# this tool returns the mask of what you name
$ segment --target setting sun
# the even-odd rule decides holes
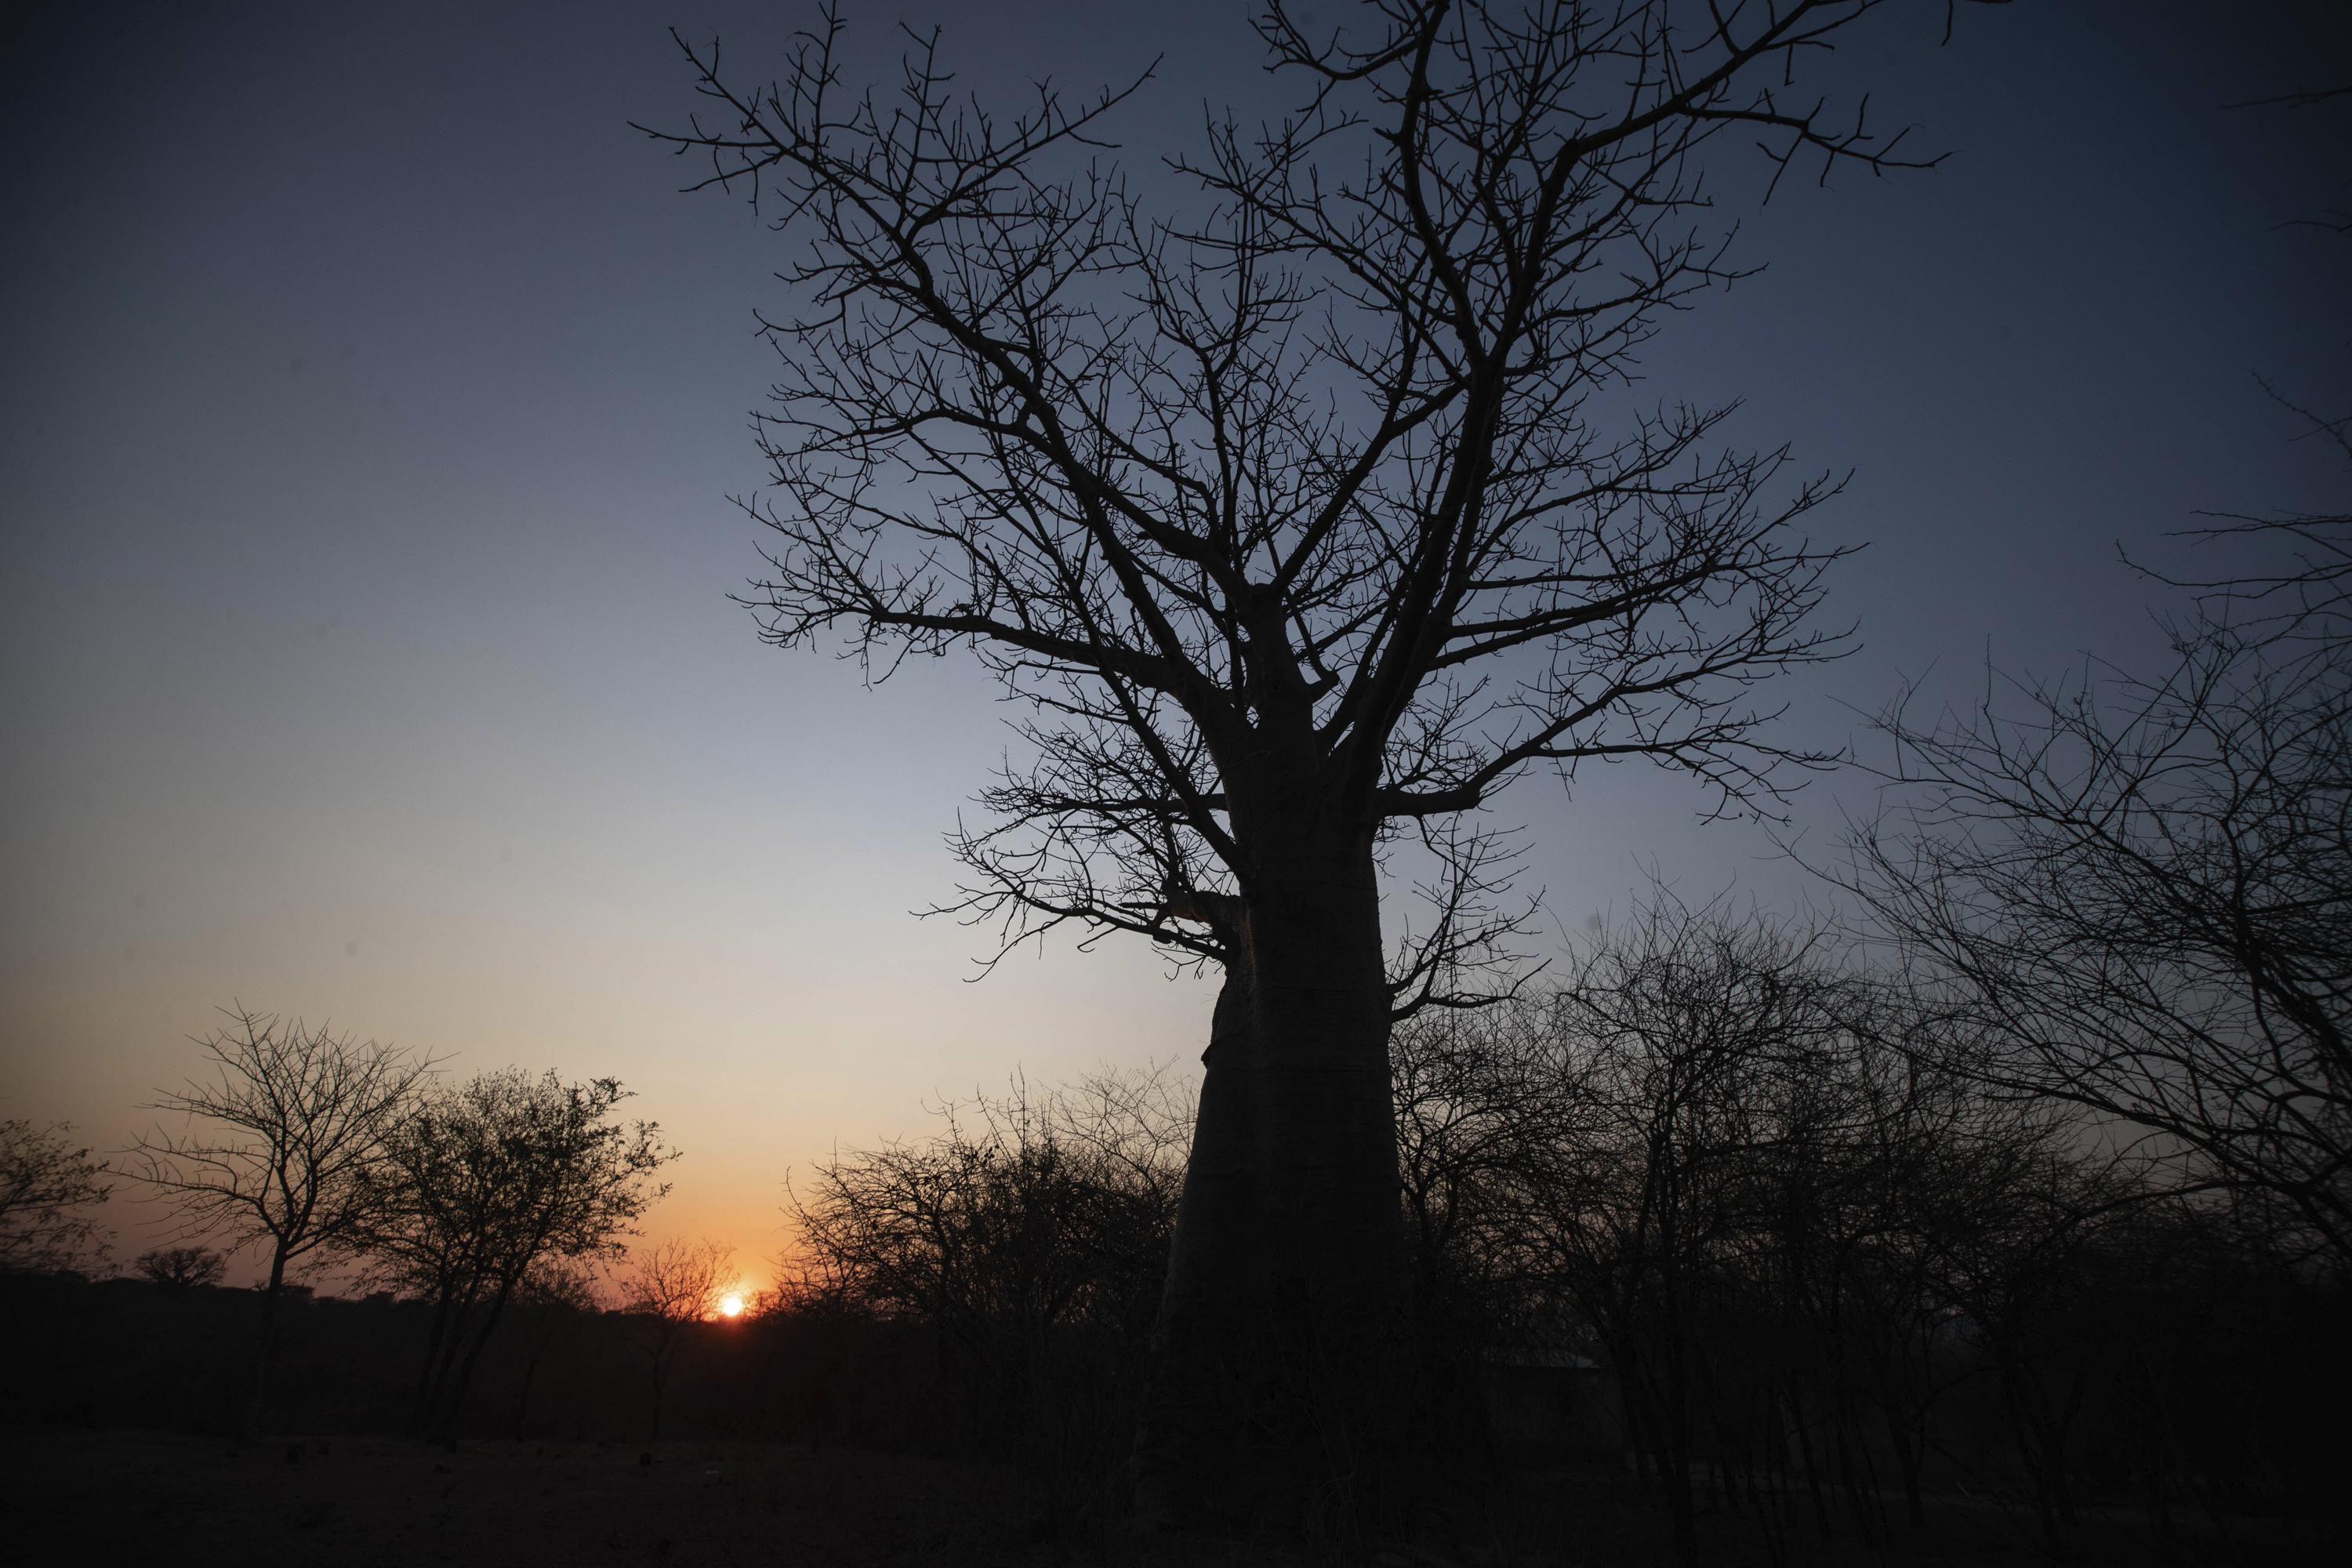
[[[740,1315],[744,1309],[743,1300],[740,1295],[729,1294],[721,1299],[719,1304],[719,1314],[726,1318],[734,1318]]]

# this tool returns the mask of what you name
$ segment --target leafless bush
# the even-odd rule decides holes
[[[1156,1287],[1182,1175],[1186,1098],[1159,1072],[1129,1076],[1107,1073],[1040,1096],[1018,1079],[1005,1095],[940,1103],[939,1133],[835,1155],[818,1165],[804,1193],[795,1188],[790,1208],[816,1286],[880,1316],[917,1318],[941,1327],[983,1362],[1009,1339],[1026,1342],[1055,1324],[1126,1325]]]

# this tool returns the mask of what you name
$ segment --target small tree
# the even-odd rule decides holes
[[[219,1285],[226,1270],[226,1258],[218,1252],[196,1247],[176,1247],[149,1250],[135,1260],[134,1267],[142,1278],[160,1288],[173,1291],[184,1291]]]
[[[278,1309],[289,1267],[346,1243],[370,1217],[382,1192],[375,1181],[389,1139],[413,1112],[435,1060],[376,1042],[235,1005],[222,1010],[229,1023],[195,1041],[211,1064],[211,1078],[162,1095],[146,1108],[184,1116],[186,1131],[152,1131],[133,1142],[128,1173],[168,1199],[178,1210],[183,1239],[222,1237],[233,1247],[261,1242],[268,1250],[251,1398],[242,1418],[247,1430],[257,1423],[266,1390]]]
[[[111,1189],[100,1181],[107,1167],[89,1159],[89,1149],[70,1147],[66,1122],[39,1127],[25,1119],[0,1120],[0,1271],[37,1271],[62,1268],[90,1254],[96,1244],[97,1224],[79,1210],[106,1201]]]
[[[1572,961],[1560,988],[1475,1013],[1429,1016],[1401,1032],[1397,1083],[1404,1175],[1437,1330],[1475,1350],[1488,1334],[1517,1349],[1597,1354],[1617,1378],[1627,1441],[1655,1492],[1679,1561],[1696,1560],[1703,1489],[1754,1517],[1784,1557],[1796,1481],[1826,1538],[1837,1493],[1853,1525],[1884,1543],[1887,1495],[1874,1454],[1892,1453],[1912,1523],[1923,1523],[1922,1476],[1938,1404],[1967,1372],[1951,1325],[2011,1234],[2036,1234],[2048,1205],[2035,1179],[2063,1166],[2077,1134],[2058,1108],[1989,1096],[1971,1069],[1980,1036],[1906,975],[1869,973],[1823,927],[1709,906],[1692,910],[1664,892]],[[2063,1419],[2019,1444],[2040,1488],[2065,1442]],[[2042,1365],[2012,1356],[2020,1401],[2038,1400],[2049,1385]],[[2031,1345],[2030,1331],[1986,1353]]]
[[[479,1356],[524,1278],[545,1258],[583,1259],[615,1255],[645,1210],[668,1190],[653,1177],[678,1153],[662,1143],[657,1123],[613,1121],[614,1109],[630,1095],[612,1078],[566,1085],[551,1071],[538,1076],[508,1068],[429,1095],[392,1140],[373,1177],[369,1219],[350,1239],[379,1280],[431,1300],[434,1310],[410,1426],[414,1433],[446,1438],[454,1427]]]
[[[648,1358],[652,1395],[650,1439],[659,1440],[667,1378],[676,1352],[688,1331],[717,1315],[721,1292],[733,1278],[733,1247],[717,1241],[672,1238],[640,1255],[623,1283],[626,1308],[641,1329],[636,1343]]]

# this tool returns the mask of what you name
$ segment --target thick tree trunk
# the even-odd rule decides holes
[[[1395,1458],[1403,1414],[1395,1404],[1402,1386],[1403,1252],[1395,1119],[1389,1061],[1390,1007],[1370,833],[1308,829],[1272,834],[1250,900],[1256,1026],[1264,1049],[1259,1144],[1263,1179],[1264,1320],[1286,1456],[1318,1514],[1346,1528],[1371,1478]]]
[[[1240,1462],[1227,1413],[1240,1403],[1246,1380],[1241,1352],[1245,1338],[1240,1309],[1255,1287],[1261,1202],[1257,1124],[1259,1053],[1245,960],[1228,969],[1214,1011],[1195,1127],[1172,1241],[1168,1276],[1154,1331],[1137,1450],[1138,1518],[1154,1528],[1181,1524],[1211,1496],[1229,1495],[1238,1485]]]
[[[1167,1524],[1205,1511],[1304,1512],[1312,1528],[1349,1530],[1370,1479],[1398,1458],[1400,1335],[1404,1291],[1395,1125],[1388,1062],[1389,1007],[1370,829],[1338,833],[1310,822],[1261,826],[1249,839],[1265,847],[1245,885],[1238,954],[1219,1001],[1139,1438],[1138,1510],[1146,1521]]]

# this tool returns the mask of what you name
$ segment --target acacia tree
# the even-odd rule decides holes
[[[35,1271],[63,1268],[88,1255],[97,1239],[97,1226],[82,1210],[106,1200],[111,1189],[100,1180],[107,1167],[89,1159],[89,1150],[70,1145],[66,1122],[39,1127],[26,1119],[0,1120],[0,1271]]]
[[[678,1153],[662,1143],[658,1124],[612,1119],[627,1092],[612,1078],[566,1085],[551,1071],[538,1075],[510,1068],[485,1073],[429,1097],[391,1142],[374,1178],[372,1218],[347,1243],[380,1280],[431,1300],[434,1308],[409,1427],[416,1435],[446,1438],[458,1417],[478,1361],[523,1280],[546,1259],[584,1259],[614,1257],[646,1209],[668,1191],[654,1176]]]
[[[222,1010],[230,1022],[195,1042],[213,1065],[210,1080],[192,1080],[184,1090],[163,1093],[147,1109],[181,1113],[189,1122],[184,1131],[152,1131],[133,1142],[126,1173],[168,1199],[179,1210],[182,1241],[221,1237],[235,1246],[261,1242],[268,1250],[251,1400],[242,1418],[248,1428],[259,1419],[277,1314],[289,1268],[325,1250],[344,1246],[373,1213],[382,1193],[375,1180],[387,1142],[411,1114],[435,1061],[378,1042],[236,1005]]]
[[[773,84],[746,83],[680,39],[716,121],[651,135],[710,166],[698,183],[778,204],[795,311],[766,321],[781,366],[761,436],[775,489],[748,508],[773,534],[749,601],[779,647],[841,642],[877,679],[910,655],[968,651],[1029,707],[1024,757],[981,796],[992,819],[952,840],[972,878],[960,910],[1002,921],[1006,946],[1065,924],[1134,933],[1225,973],[1162,1316],[1171,1386],[1249,1342],[1330,1389],[1359,1390],[1402,1289],[1388,1030],[1496,929],[1478,899],[1447,896],[1438,930],[1387,962],[1379,866],[1398,835],[1419,835],[1475,871],[1493,843],[1465,819],[1525,772],[1643,756],[1694,773],[1728,811],[1769,795],[1777,760],[1755,683],[1840,647],[1810,619],[1834,555],[1795,527],[1836,485],[1790,477],[1789,454],[1722,446],[1728,408],[1668,404],[1619,416],[1602,403],[1668,313],[1733,274],[1699,181],[1703,156],[1727,132],[1776,163],[1897,165],[1896,142],[1788,92],[1789,71],[1877,0],[1502,5],[1382,0],[1320,33],[1276,1],[1255,29],[1297,110],[1253,132],[1228,116],[1169,175],[1196,193],[1158,215],[1101,152],[1132,86],[1073,104],[1046,88],[1011,118],[959,103],[932,39],[917,39],[894,101],[844,88],[836,15],[802,39]],[[1307,1388],[1294,1450],[1333,1430],[1339,1406]]]
[[[135,1260],[134,1267],[141,1277],[163,1289],[179,1292],[218,1286],[225,1274],[227,1260],[222,1253],[201,1247],[176,1247],[149,1250]]]

